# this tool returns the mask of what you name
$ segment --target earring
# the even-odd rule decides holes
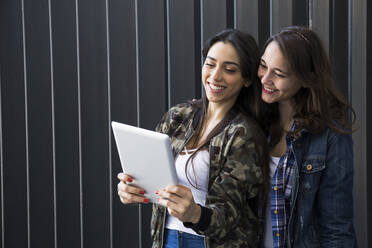
[[[250,80],[249,82],[248,80],[244,85],[244,87],[249,87],[251,84]]]

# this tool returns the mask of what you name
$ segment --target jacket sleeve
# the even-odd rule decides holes
[[[326,169],[322,175],[318,195],[317,208],[319,214],[320,238],[321,247],[357,247],[356,239],[353,224],[353,198],[352,194],[353,188],[353,143],[350,135],[344,135],[336,134],[329,142],[326,163]]]
[[[211,185],[208,194],[209,194],[207,203],[205,213],[209,213],[209,225],[198,225],[193,229],[200,234],[208,236],[215,239],[222,239],[232,230],[236,228],[239,222],[240,218],[247,218],[257,223],[257,216],[249,204],[252,198],[257,197],[259,191],[259,187],[263,182],[263,177],[261,167],[255,163],[257,157],[255,145],[250,134],[247,134],[247,130],[243,128],[239,128],[226,144],[227,149],[225,153],[226,158],[217,177]],[[197,229],[198,226],[204,226],[203,230]]]

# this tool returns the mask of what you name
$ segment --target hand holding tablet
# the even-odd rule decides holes
[[[128,194],[126,191],[133,193],[126,196],[132,199],[133,202],[150,202],[157,203],[158,196],[154,193],[158,190],[162,189],[169,185],[176,185],[178,182],[174,164],[174,160],[170,143],[170,139],[167,135],[144,129],[116,122],[112,122],[112,127],[122,167],[124,173],[118,176],[121,181],[118,186],[118,190],[123,194]],[[125,196],[120,194],[121,200],[125,203],[130,203],[123,201]],[[133,180],[130,183],[128,175]]]

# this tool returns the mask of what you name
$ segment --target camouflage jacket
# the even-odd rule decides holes
[[[239,247],[258,247],[262,236],[262,226],[257,215],[257,197],[259,189],[263,182],[262,170],[258,161],[257,151],[252,136],[253,129],[248,123],[247,119],[241,114],[237,114],[226,128],[212,139],[209,145],[210,161],[208,188],[205,207],[211,210],[210,223],[204,231],[193,229],[198,233],[205,236],[205,242],[206,248]],[[193,134],[201,115],[200,103],[185,103],[172,107],[163,117],[156,130],[170,136],[174,157],[180,152]],[[153,203],[153,211],[151,223],[151,233],[153,240],[153,248],[162,248],[166,215],[166,208]]]

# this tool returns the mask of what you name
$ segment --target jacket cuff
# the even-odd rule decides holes
[[[198,204],[201,208],[201,215],[198,223],[194,224],[191,222],[183,222],[183,224],[186,228],[190,228],[194,230],[195,232],[204,231],[207,229],[211,222],[212,210],[199,204]]]

